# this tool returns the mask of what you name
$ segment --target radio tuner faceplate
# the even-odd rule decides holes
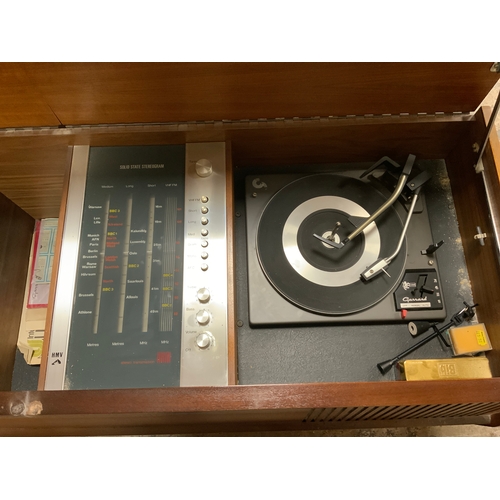
[[[227,267],[225,147],[223,143],[211,143],[197,144],[191,143],[186,145],[186,218],[184,244],[185,289],[183,296],[183,329],[181,351],[181,385],[191,386],[202,385],[227,385]],[[210,334],[206,333],[206,328],[210,329]]]
[[[182,145],[114,147],[74,146],[70,178],[45,381],[45,390],[213,385],[228,385],[227,310],[226,179],[224,142]]]

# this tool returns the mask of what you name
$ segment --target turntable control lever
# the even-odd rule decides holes
[[[415,286],[411,292],[414,297],[418,292],[422,293],[422,290],[425,285],[427,276],[425,275],[420,274],[415,285]]]
[[[434,294],[434,290],[430,289],[429,289],[425,287],[428,276],[425,274],[421,274],[418,278],[415,288],[411,292],[414,296],[418,293],[416,292],[420,293],[420,297],[422,297],[424,293],[430,294]]]
[[[445,240],[441,240],[440,242],[429,245],[427,249],[423,250],[421,250],[421,254],[424,255],[432,254],[439,248],[443,245],[444,241]]]

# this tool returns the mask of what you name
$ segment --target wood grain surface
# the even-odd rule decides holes
[[[6,196],[34,218],[57,217],[61,200],[68,145],[68,137],[0,137],[0,192]]]
[[[265,118],[449,112],[473,112],[498,79],[498,75],[490,72],[491,63],[3,63],[0,68],[4,76],[0,82],[0,101],[7,109],[0,122],[0,127],[89,124],[170,122],[198,120],[231,120]]]
[[[446,160],[459,226],[461,241],[466,259],[474,299],[479,305],[477,312],[478,320],[485,323],[494,349],[488,355],[493,375],[500,376],[500,309],[498,305],[500,298],[500,267],[483,180],[481,175],[475,172],[474,167],[478,156],[472,145],[482,143],[486,132],[485,120],[482,111],[466,133]],[[494,193],[500,192],[500,184],[496,161],[500,160],[494,157],[492,147],[488,146],[483,157],[485,171]],[[482,247],[474,237],[477,233],[478,226],[488,235]],[[493,200],[496,217],[500,218],[500,205],[497,198]],[[494,143],[494,149],[498,149],[498,137],[493,133],[489,139]]]
[[[481,116],[391,117],[263,121],[255,120],[262,117],[310,117],[331,115],[470,111],[476,107],[499,76],[489,72],[490,63],[410,64],[272,64],[100,64],[0,64],[0,105],[7,110],[0,127],[99,123],[182,122],[155,126],[84,128],[0,133],[0,191],[27,212],[29,216],[0,196],[0,228],[13,236],[0,241],[0,276],[3,294],[0,309],[4,322],[0,347],[0,396],[0,435],[100,434],[130,432],[221,429],[312,428],[382,422],[394,425],[406,421],[451,423],[493,414],[493,422],[499,423],[500,399],[500,293],[499,266],[491,237],[482,248],[473,237],[479,224],[491,234],[481,177],[474,173],[472,146],[486,130]],[[402,161],[411,152],[422,158],[446,158],[465,252],[479,319],[486,322],[495,350],[489,354],[495,379],[458,381],[305,384],[126,390],[9,392],[12,353],[15,348],[14,330],[19,321],[33,217],[56,217],[64,203],[64,179],[68,172],[68,146],[75,144],[107,145],[185,143],[205,140],[226,141],[231,149],[234,169],[241,165],[371,161],[385,154]],[[500,191],[498,145],[493,144],[486,149],[484,161],[491,184]],[[230,311],[233,340],[229,350],[236,352],[234,313]],[[199,123],[200,120],[247,119],[251,121]],[[234,360],[229,373],[236,380],[236,364]],[[21,220],[19,227],[11,225],[12,220]]]
[[[145,434],[155,425],[160,432],[206,432],[211,430],[288,429],[335,428],[340,423],[352,428],[363,422],[383,422],[387,425],[398,425],[398,419],[412,419],[413,425],[426,425],[426,422],[454,423],[465,417],[473,419],[499,411],[500,379],[483,380],[482,389],[477,391],[477,381],[392,382],[376,383],[334,383],[246,386],[115,390],[0,392],[0,435],[20,435],[99,434],[109,432],[109,427],[114,425],[114,435],[129,431],[136,425],[135,433]]]
[[[24,132],[0,135],[0,191],[35,218],[58,217],[62,196],[68,146],[77,144],[99,146],[164,144],[183,144],[187,142],[222,141],[232,142],[233,166],[360,161],[375,161],[386,154],[398,161],[405,161],[409,150],[421,158],[445,158],[466,130],[471,117],[448,116],[434,120],[430,117],[365,118],[336,120],[312,120],[299,123],[293,120],[228,124],[223,122],[203,125],[188,124],[184,125],[133,127],[96,127],[49,131]]]
[[[193,421],[193,417],[185,419],[179,416],[173,421],[160,414],[135,414],[119,419],[119,423],[114,416],[104,416],[90,419],[74,415],[61,419],[57,417],[48,417],[35,423],[31,420],[25,419],[21,420],[17,417],[6,417],[0,430],[0,436],[143,436],[174,435],[205,436],[213,434],[219,436],[264,436],[268,435],[287,436],[318,436],[317,431],[327,431],[339,430],[338,434],[357,435],[352,429],[368,429],[368,432],[360,432],[360,436],[375,435],[373,429],[386,428],[382,436],[402,435],[400,437],[408,437],[402,428],[399,434],[395,429],[403,427],[418,428],[422,436],[433,436],[432,431],[442,431],[436,435],[453,436],[453,427],[445,430],[442,426],[446,424],[452,426],[468,425],[467,429],[471,429],[471,424],[488,426],[491,418],[482,416],[443,418],[433,418],[422,421],[405,419],[388,421],[383,420],[351,422],[305,423],[293,418],[292,411],[286,412],[275,412],[260,421],[248,419],[230,422],[206,421]],[[480,432],[487,436],[488,430],[481,429]],[[337,432],[332,432],[327,435],[337,435]],[[296,410],[294,415],[299,416]],[[284,415],[292,417],[287,419]],[[430,435],[425,431],[429,429]]]
[[[38,89],[25,70],[29,69],[24,64],[14,63],[0,63],[0,128],[27,126],[57,126],[61,124],[50,108],[44,97],[40,94]]]
[[[10,390],[21,317],[30,252],[35,220],[0,193],[0,316],[1,320],[0,335],[0,390]]]

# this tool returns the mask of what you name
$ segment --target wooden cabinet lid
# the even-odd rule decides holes
[[[203,121],[328,116],[469,112],[474,111],[500,76],[490,71],[492,63],[2,63],[0,83],[0,128],[13,127],[66,125]]]

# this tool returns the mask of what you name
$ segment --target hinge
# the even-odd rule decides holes
[[[293,117],[261,118],[244,118],[236,120],[229,120],[225,119],[201,121],[113,124],[74,125],[47,127],[17,127],[0,129],[0,136],[62,135],[73,135],[82,132],[96,132],[109,133],[151,131],[181,131],[212,128],[234,128],[245,127],[254,128],[260,126],[296,126],[302,124],[311,124],[318,123],[325,124],[336,123],[341,124],[347,121],[372,123],[378,121],[396,121],[400,119],[409,120],[417,120],[437,118],[439,120],[446,120],[450,119],[467,120],[473,116],[473,112],[462,112],[408,113],[404,112],[397,114],[376,114],[331,116]]]
[[[485,246],[485,244],[484,239],[487,238],[487,234],[482,232],[481,228],[482,227],[478,226],[476,228],[477,233],[474,235],[474,239],[477,240],[479,240],[479,243],[482,245],[480,246]]]

